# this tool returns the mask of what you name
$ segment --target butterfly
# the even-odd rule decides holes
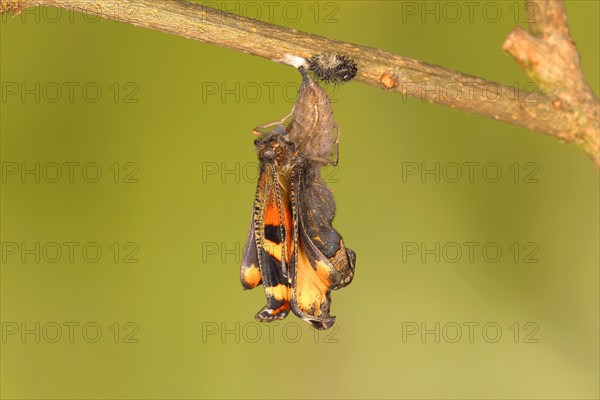
[[[267,322],[285,318],[291,310],[294,314],[318,329],[328,329],[335,323],[335,317],[330,314],[331,290],[339,289],[350,284],[354,276],[356,254],[345,246],[342,236],[331,226],[335,213],[335,202],[332,193],[319,173],[325,164],[334,163],[326,158],[337,145],[335,123],[329,100],[322,88],[301,68],[303,80],[290,122],[286,126],[283,119],[274,124],[275,128],[267,132],[260,131],[273,124],[266,124],[254,130],[262,133],[255,143],[260,163],[260,170],[251,223],[244,251],[240,274],[242,284],[245,289],[251,289],[262,283],[268,303],[254,316],[258,321]]]

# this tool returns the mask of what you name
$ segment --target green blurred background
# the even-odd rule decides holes
[[[343,131],[340,167],[324,171],[339,206],[335,225],[358,256],[355,282],[332,296],[336,328],[319,334],[293,316],[272,326],[254,324],[253,315],[265,303],[262,288],[244,293],[238,281],[240,252],[247,234],[255,187],[256,163],[251,128],[285,115],[291,107],[300,76],[293,69],[260,58],[150,30],[55,9],[35,9],[13,18],[4,16],[1,23],[1,156],[2,162],[1,397],[12,398],[599,398],[599,196],[598,171],[578,148],[537,133],[355,83],[331,89],[336,118]],[[465,4],[458,2],[463,14],[455,23],[455,11],[435,2],[364,1],[212,3],[221,8],[301,30],[387,50],[499,82],[527,87],[528,78],[501,48],[504,37],[527,16],[520,1],[477,3],[470,22]],[[568,1],[568,18],[590,85],[599,93],[599,2]],[[432,169],[439,165],[441,177],[406,174],[407,168]],[[481,250],[501,248],[500,261],[492,262]],[[473,259],[469,259],[464,242],[477,242]],[[20,174],[24,168],[37,168],[41,177]],[[476,163],[472,183],[465,163]],[[462,177],[453,183],[457,165],[462,165]],[[74,242],[72,260],[65,243]],[[66,163],[75,163],[71,180]],[[57,163],[63,175],[55,180]],[[456,257],[456,242],[464,253]],[[93,262],[98,247],[103,255]]]

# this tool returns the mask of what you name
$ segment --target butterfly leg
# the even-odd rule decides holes
[[[258,136],[265,133],[265,129],[270,128],[274,126],[283,126],[285,121],[292,116],[295,110],[295,105],[293,109],[292,107],[292,111],[281,119],[276,121],[266,123],[254,128],[252,133],[257,136]]]
[[[341,128],[340,130],[339,126],[335,125],[335,128],[337,132],[335,144],[335,150],[336,154],[335,159],[332,163],[333,166],[337,166],[339,161],[339,142],[341,134]]]

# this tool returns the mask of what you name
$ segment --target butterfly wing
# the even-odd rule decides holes
[[[350,284],[354,276],[356,256],[354,252],[345,246],[342,236],[332,225],[336,209],[333,194],[320,175],[320,167],[318,163],[308,162],[303,169],[302,178],[302,195],[299,210],[303,230],[311,246],[305,247],[313,247],[330,262],[323,266],[331,266],[330,270],[323,267],[319,275],[333,289],[339,289]]]
[[[287,277],[287,268],[291,254],[290,246],[292,218],[289,203],[282,194],[279,176],[273,165],[266,163],[261,166],[261,173],[258,185],[253,219],[254,237],[257,259],[267,300],[267,304],[256,314],[255,318],[260,321],[270,321],[284,318],[289,314],[290,287]]]
[[[256,242],[254,224],[254,214],[250,225],[248,237],[244,248],[240,273],[240,279],[244,289],[252,289],[262,283],[262,276],[259,265]]]
[[[291,265],[292,288],[291,305],[292,311],[299,317],[305,320],[318,329],[327,329],[333,325],[336,318],[330,315],[330,294],[332,282],[337,279],[337,272],[330,262],[316,247],[311,239],[307,236],[303,217],[307,212],[318,211],[317,205],[311,203],[310,207],[317,207],[310,211],[302,209],[308,206],[303,200],[304,195],[303,172],[304,164],[298,161],[293,170],[292,177],[292,206],[294,213],[294,256]]]

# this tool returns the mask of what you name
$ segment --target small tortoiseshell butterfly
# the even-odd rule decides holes
[[[260,162],[260,171],[251,224],[241,266],[241,281],[244,289],[251,289],[262,283],[268,303],[254,316],[257,320],[266,322],[285,318],[291,311],[318,329],[329,329],[334,323],[335,317],[330,315],[331,291],[348,285],[354,277],[356,254],[345,246],[342,237],[332,226],[335,213],[335,202],[332,194],[320,174],[321,168],[328,163],[337,164],[337,146],[339,134],[329,99],[323,89],[301,67],[302,83],[289,123],[285,127],[284,120],[264,125],[256,129],[262,135],[255,142]],[[329,161],[329,157],[336,146],[336,161]],[[268,132],[262,132],[263,128],[276,126]]]

